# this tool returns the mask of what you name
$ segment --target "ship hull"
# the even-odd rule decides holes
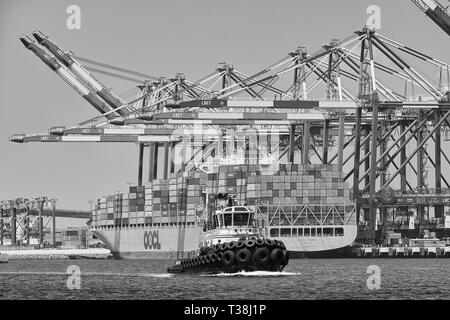
[[[192,257],[198,248],[203,231],[200,227],[176,228],[177,227],[165,228],[149,228],[96,229],[92,231],[99,239],[103,241],[112,254],[117,259],[178,259]],[[344,236],[304,237],[272,237],[281,241],[286,245],[286,249],[290,252],[290,257],[294,259],[305,258],[335,258],[348,256],[348,249],[356,237],[357,229],[355,225],[340,226],[344,228]]]
[[[153,228],[150,227],[146,228],[94,229],[92,231],[96,237],[100,239],[111,252],[115,259],[177,259],[189,257],[198,247],[202,230],[197,227],[175,228],[177,227],[161,228]]]

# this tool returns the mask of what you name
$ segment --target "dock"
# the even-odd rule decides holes
[[[0,262],[2,261],[2,257],[5,256],[11,260],[54,260],[77,259],[108,259],[112,257],[111,253],[108,249],[100,248],[78,249],[43,249],[7,250],[3,250],[7,247],[3,247],[0,256]]]
[[[408,247],[410,246],[402,247],[389,247],[371,246],[366,247],[354,248],[351,251],[351,257],[360,258],[450,258],[450,247]]]

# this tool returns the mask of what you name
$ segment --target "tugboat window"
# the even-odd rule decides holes
[[[291,228],[281,228],[281,236],[284,237],[291,236]]]
[[[224,225],[227,226],[231,226],[232,224],[232,214],[224,214]]]
[[[249,214],[248,212],[235,212],[234,215],[234,225],[239,226],[247,226]]]
[[[335,228],[335,235],[338,236],[343,236],[344,234],[344,229],[342,228]]]
[[[270,229],[270,236],[273,237],[278,237],[279,235],[279,229]]]
[[[310,236],[310,228],[305,228],[304,231],[304,236]]]

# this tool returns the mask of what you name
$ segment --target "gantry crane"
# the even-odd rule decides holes
[[[234,151],[239,144],[244,150],[244,157],[254,152],[254,142],[269,145],[270,152],[292,164],[300,153],[300,163],[336,165],[350,184],[361,215],[372,228],[367,236],[373,238],[376,212],[380,210],[382,219],[386,219],[388,210],[404,209],[414,203],[420,218],[424,217],[424,206],[433,206],[437,217],[443,217],[445,207],[450,207],[450,178],[444,168],[450,168],[450,159],[443,146],[449,131],[450,94],[434,81],[418,71],[410,59],[418,59],[431,67],[449,73],[448,64],[365,27],[342,40],[334,39],[311,54],[303,47],[299,47],[271,65],[253,74],[247,74],[223,62],[210,74],[193,83],[180,76],[142,83],[143,92],[134,100],[112,107],[105,113],[69,127],[53,127],[47,135],[13,135],[10,139],[15,142],[67,142],[71,141],[104,142],[131,142],[139,144],[139,157],[138,184],[143,184],[142,172],[144,148],[149,146],[149,180],[155,178],[155,167],[158,149],[164,147],[163,178],[177,170],[195,170],[199,161]],[[190,156],[183,155],[181,167],[177,169],[170,165],[169,148],[185,147],[194,146]],[[414,87],[421,95],[420,99],[409,99],[405,86]],[[434,168],[433,179],[424,173],[425,156]],[[125,111],[119,116],[107,117],[119,110]],[[407,175],[407,169],[414,172],[414,178]],[[202,126],[202,131],[196,131],[196,126]]]

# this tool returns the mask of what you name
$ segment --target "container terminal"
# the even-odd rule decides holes
[[[433,57],[422,48],[414,48],[388,37],[365,25],[347,37],[331,40],[314,52],[303,46],[298,47],[264,69],[248,75],[227,63],[221,63],[208,75],[196,81],[189,81],[182,72],[170,77],[154,77],[83,58],[63,49],[40,31],[20,36],[21,42],[99,112],[98,116],[70,126],[54,126],[45,134],[13,134],[9,140],[16,143],[47,142],[135,143],[138,148],[137,183],[126,192],[102,197],[95,202],[88,222],[89,230],[106,244],[116,258],[187,258],[197,248],[199,235],[213,225],[225,224],[232,228],[243,228],[242,212],[224,212],[220,221],[216,219],[215,210],[226,207],[227,201],[235,201],[249,210],[248,215],[254,215],[259,232],[283,241],[293,257],[349,256],[366,257],[441,257],[450,256],[450,159],[445,150],[450,140],[450,71],[447,63]],[[142,78],[135,97],[127,100],[116,95],[93,76],[96,72],[120,77],[118,71]],[[411,0],[434,22],[450,36],[450,18],[442,4],[433,0]],[[3,234],[11,234],[11,245],[16,245],[14,222]],[[14,210],[2,210],[2,219],[13,219]],[[99,72],[98,66],[111,70]],[[434,72],[421,73],[424,68]]]

